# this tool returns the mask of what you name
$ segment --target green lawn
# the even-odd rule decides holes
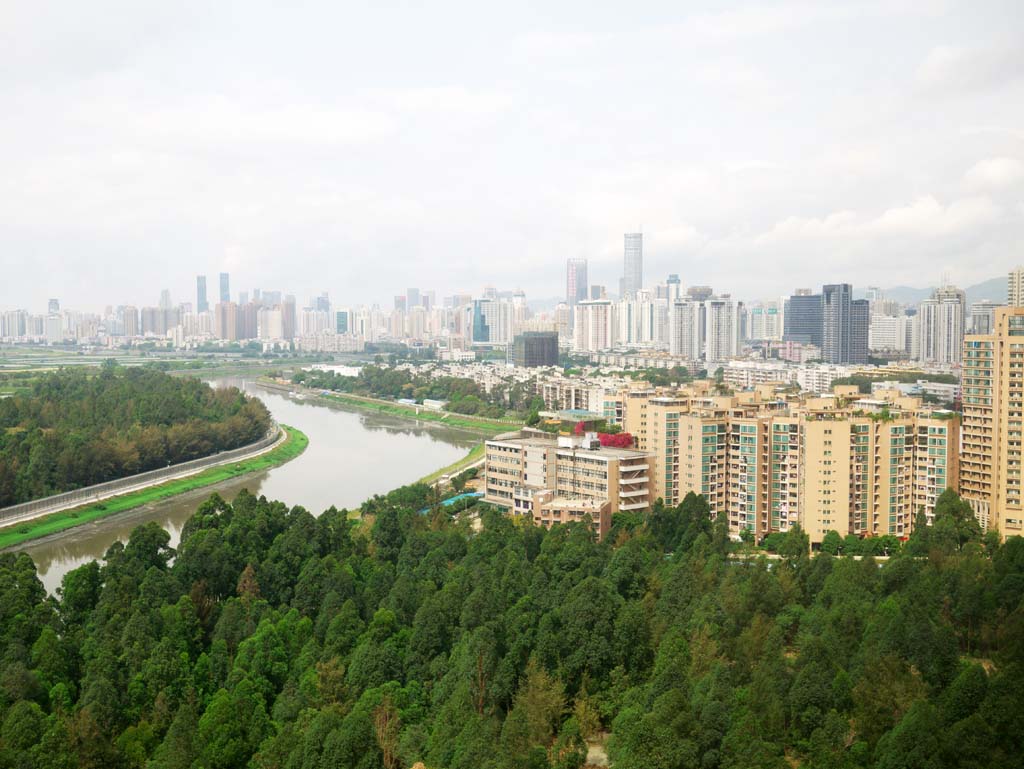
[[[106,499],[100,502],[56,513],[36,519],[12,524],[0,530],[0,550],[114,514],[136,508],[152,502],[282,464],[301,454],[308,445],[308,437],[298,429],[282,424],[288,435],[283,443],[267,453],[231,464],[213,467],[200,473],[135,492]]]
[[[384,401],[341,393],[331,393],[326,395],[318,394],[319,397],[335,401],[361,409],[396,416],[464,428],[492,435],[518,430],[519,425],[485,418],[434,411],[420,407],[418,414],[416,408],[401,404]]]
[[[441,476],[459,471],[484,457],[484,444],[481,443],[476,446],[464,457],[457,461],[426,476],[418,481],[418,483],[432,484],[438,480]]]

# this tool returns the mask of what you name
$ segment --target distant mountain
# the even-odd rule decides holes
[[[1007,276],[1003,276],[991,279],[967,288],[966,291],[966,298],[968,304],[985,299],[1003,303],[1007,302]]]
[[[1007,293],[1007,276],[999,276],[965,288],[967,305],[985,299],[997,302],[1005,302]],[[904,304],[916,304],[930,297],[935,287],[919,288],[904,286],[898,286],[882,290],[885,299],[892,299]],[[855,291],[858,296],[863,297],[864,291]]]

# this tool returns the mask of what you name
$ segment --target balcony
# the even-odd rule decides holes
[[[638,490],[620,490],[619,494],[620,498],[627,498],[643,496],[648,496],[648,489],[640,489]]]
[[[620,504],[620,510],[624,511],[639,510],[645,509],[649,507],[648,501],[639,501],[634,503]]]

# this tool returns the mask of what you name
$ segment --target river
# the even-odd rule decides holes
[[[215,386],[235,385],[263,400],[277,422],[297,427],[309,437],[309,445],[303,454],[284,465],[77,527],[22,547],[36,562],[38,574],[49,592],[55,592],[66,572],[103,555],[114,541],[126,541],[134,526],[154,520],[171,533],[171,546],[177,545],[183,525],[201,502],[215,490],[230,501],[242,489],[292,505],[301,505],[316,516],[332,505],[352,509],[372,496],[415,481],[461,458],[482,438],[469,431],[373,413],[362,412],[316,400],[304,400],[262,387],[249,379],[223,378],[210,381]]]

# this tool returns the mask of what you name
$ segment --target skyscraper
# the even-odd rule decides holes
[[[703,334],[704,322],[703,324],[704,306],[702,302],[684,298],[672,302],[669,311],[669,347],[671,355],[678,356],[695,361],[701,358],[704,343]]]
[[[815,345],[820,348],[822,344],[822,294],[811,294],[809,290],[802,290],[798,289],[796,293],[788,298],[785,303],[783,340]]]
[[[1018,267],[1010,271],[1008,279],[1008,305],[1011,307],[1017,307],[1024,306],[1024,267]]]
[[[286,295],[281,307],[283,338],[289,340],[293,339],[296,334],[297,323],[296,304],[294,295]]]
[[[587,260],[582,258],[569,258],[567,262],[566,283],[566,302],[571,306],[587,299],[588,279]]]
[[[865,299],[851,301],[851,318],[849,363],[868,364],[870,319],[870,301]]]
[[[52,314],[60,312],[60,304],[58,299],[53,298],[48,300],[48,313]]]
[[[226,303],[230,302],[230,292],[229,273],[223,272],[219,276],[220,298],[221,303]]]
[[[622,298],[630,298],[643,287],[643,258],[642,233],[625,233],[624,238],[624,269],[622,285]]]
[[[952,286],[944,286],[935,290],[931,298],[920,303],[918,314],[919,337],[918,354],[922,361],[945,364],[961,362],[962,356],[966,316],[965,291]]]
[[[417,288],[407,288],[407,309],[410,310],[414,307],[420,306],[421,302],[420,290]]]
[[[704,302],[705,308],[705,359],[710,370],[711,365],[726,362],[737,354],[739,333],[737,307],[728,296],[710,298]]]
[[[667,298],[670,303],[680,298],[682,294],[682,285],[678,274],[669,274],[667,281]]]
[[[197,293],[197,297],[196,310],[198,314],[209,310],[207,292],[206,275],[200,275],[196,277]]]
[[[861,317],[861,313],[867,313],[867,308],[857,311],[858,322],[854,324],[854,314],[851,284],[825,284],[822,293],[822,359],[828,363],[866,363],[867,341],[867,325]],[[864,360],[854,360],[855,356],[859,356],[862,350],[864,356]],[[855,331],[858,336],[857,343],[853,342]],[[862,332],[864,337],[862,345],[859,336]]]
[[[160,295],[159,308],[162,310],[167,310],[171,309],[172,304],[170,292],[168,289],[162,289]]]

